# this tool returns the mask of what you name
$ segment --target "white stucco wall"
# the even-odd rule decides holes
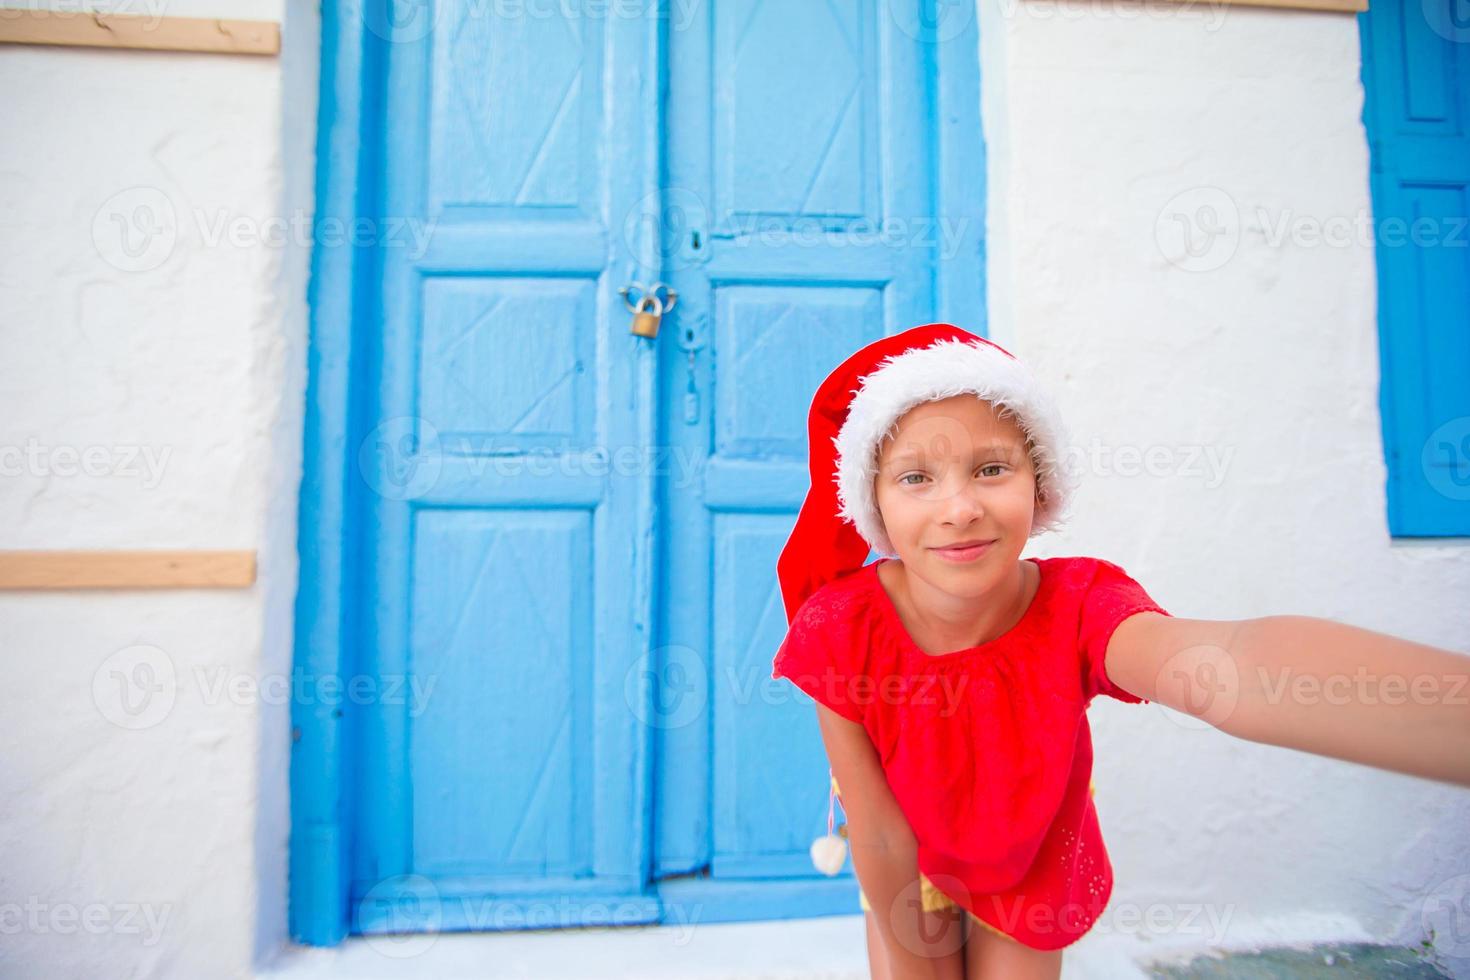
[[[0,446],[37,446],[35,460],[0,480],[0,546],[258,548],[259,580],[251,590],[99,594],[0,593],[0,634],[16,680],[0,694],[0,905],[23,927],[0,934],[0,972],[7,976],[243,977],[284,938],[289,707],[269,688],[289,671],[306,324],[306,244],[290,231],[310,218],[318,36],[314,3],[171,2],[169,15],[286,18],[280,59],[0,46],[0,324]],[[1465,544],[1392,544],[1385,535],[1371,250],[1269,244],[1255,211],[1347,219],[1370,207],[1355,22],[1351,16],[1237,8],[986,0],[981,19],[990,187],[989,276],[992,332],[1054,383],[1076,433],[1103,446],[1171,447],[1165,474],[1130,476],[1102,463],[1089,475],[1072,531],[1037,542],[1036,554],[1095,553],[1122,563],[1175,615],[1225,619],[1287,612],[1320,615],[1462,650],[1470,633],[1470,561]],[[1470,792],[1240,741],[1169,718],[1163,708],[1104,703],[1094,710],[1099,808],[1118,877],[1111,915],[1073,961],[1077,976],[1112,942],[1136,949],[1281,937],[1418,940],[1426,898],[1470,866]],[[1175,265],[1170,216],[1223,200],[1245,218],[1236,248]],[[109,673],[143,660],[174,694],[130,716]],[[173,212],[172,228],[129,255],[114,216],[142,218]],[[1151,910],[1162,926],[1146,943],[1119,910]],[[106,463],[96,476],[58,472],[89,448]],[[368,955],[379,970],[430,969],[431,957],[402,963]],[[265,683],[264,694],[220,690],[235,678]],[[238,217],[236,245],[209,236]]]
[[[258,550],[258,582],[249,590],[88,593],[0,593],[0,637],[16,678],[0,695],[0,974],[9,977],[222,977],[251,975],[253,958],[274,951],[284,934],[289,708],[275,682],[289,677],[306,320],[305,285],[309,243],[290,224],[311,214],[317,59],[316,20],[292,14],[281,58],[0,45],[0,332],[0,445],[11,451],[0,484],[0,548],[234,548]],[[282,2],[120,3],[91,5],[112,12],[280,20]],[[118,671],[152,693],[124,701]],[[82,5],[58,0],[52,8],[73,13]]]

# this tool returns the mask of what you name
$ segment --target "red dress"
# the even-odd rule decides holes
[[[881,560],[832,580],[810,595],[797,612],[774,659],[772,677],[784,677],[843,717],[863,725],[880,756],[885,777],[918,842],[918,869],[955,902],[988,924],[1036,950],[1058,950],[1078,940],[1098,919],[1112,891],[1113,877],[1091,793],[1092,743],[1085,708],[1099,692],[1127,702],[1148,703],[1111,683],[1103,669],[1108,640],[1124,618],[1145,610],[1167,614],[1119,565],[1091,557],[1036,558],[1041,584],[1021,620],[1003,635],[978,646],[935,656],[914,644],[876,572]]]

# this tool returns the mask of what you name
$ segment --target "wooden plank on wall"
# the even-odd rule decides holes
[[[1182,0],[1189,5],[1207,5],[1219,2],[1231,5],[1270,7],[1328,12],[1358,13],[1368,10],[1368,0]]]
[[[209,550],[13,551],[0,551],[0,590],[140,589],[173,588],[238,588],[251,586],[255,579],[255,551]]]
[[[11,8],[0,10],[0,43],[83,46],[108,48],[189,51],[228,54],[278,55],[280,50],[280,25],[272,21],[169,17],[129,14],[108,14],[77,11],[53,11]]]

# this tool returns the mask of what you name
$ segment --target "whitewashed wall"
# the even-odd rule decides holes
[[[311,205],[319,27],[314,3],[169,2],[169,15],[286,18],[281,59],[0,46],[0,446],[22,448],[25,462],[0,478],[0,547],[257,547],[260,581],[247,591],[0,595],[0,635],[13,678],[0,695],[0,973],[10,976],[247,976],[284,941],[289,707],[271,685],[289,672],[306,328],[305,283]],[[1037,542],[1036,554],[1094,553],[1122,563],[1175,615],[1229,618],[1289,612],[1320,615],[1464,650],[1470,632],[1470,558],[1464,545],[1390,544],[1384,531],[1372,254],[1368,249],[1273,244],[1266,232],[1284,216],[1349,220],[1370,207],[1356,28],[1352,16],[1225,8],[984,0],[981,12],[989,172],[991,331],[1055,384],[1077,434],[1110,452],[1093,464],[1072,531]],[[1110,915],[1072,959],[1077,970],[1120,943],[1127,951],[1281,937],[1419,939],[1422,909],[1470,867],[1470,793],[1203,732],[1156,706],[1097,706],[1098,803],[1119,879]],[[1173,215],[1224,202],[1238,209],[1245,232],[1191,259],[1180,251]],[[142,663],[173,693],[130,715],[111,672]],[[1111,455],[1120,446],[1159,447],[1154,474],[1133,475]],[[167,219],[154,237],[123,239],[116,218],[145,220],[148,208]],[[1130,913],[1153,915],[1147,943]],[[96,461],[89,476],[69,454]]]
[[[301,2],[287,23],[281,58],[0,45],[0,368],[0,445],[10,450],[0,482],[0,548],[257,548],[260,579],[249,590],[88,593],[0,593],[0,642],[12,678],[0,698],[0,975],[8,977],[222,977],[251,975],[253,958],[274,950],[284,934],[289,705],[272,685],[289,674],[305,347],[307,241],[290,224],[311,215],[318,27]],[[282,2],[120,2],[90,6],[119,13],[281,19]],[[118,670],[157,689],[147,701],[122,699]],[[74,13],[82,5],[55,0],[54,9]]]

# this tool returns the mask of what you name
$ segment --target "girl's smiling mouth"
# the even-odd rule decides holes
[[[996,539],[988,540],[974,540],[948,546],[932,548],[933,552],[947,561],[958,562],[967,562],[975,560],[988,551]]]

